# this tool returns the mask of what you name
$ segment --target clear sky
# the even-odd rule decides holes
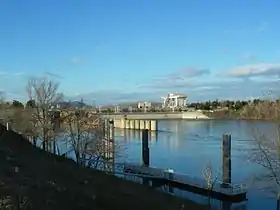
[[[241,99],[263,95],[272,89],[276,94],[278,85],[278,74],[280,70],[280,0],[236,0],[232,1],[212,0],[92,0],[79,1],[75,0],[0,0],[0,90],[5,91],[7,98],[26,99],[25,88],[28,77],[46,75],[60,82],[60,87],[67,98],[73,99],[83,97],[89,104],[94,100],[98,103],[117,103],[121,101],[142,100],[149,99],[158,100],[169,92],[178,92],[187,94],[191,101],[214,99]]]

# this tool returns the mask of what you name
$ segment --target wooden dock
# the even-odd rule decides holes
[[[213,198],[221,200],[225,200],[233,202],[240,202],[246,200],[247,189],[245,184],[226,184],[226,186],[217,180],[215,183],[211,183],[212,186],[209,188],[205,180],[197,178],[192,177],[185,174],[175,173],[174,172],[158,168],[137,165],[131,164],[124,164],[124,173],[130,174],[134,174],[136,176],[158,181],[162,183],[162,185],[168,185],[176,188],[181,189],[198,194],[206,196],[210,196]]]

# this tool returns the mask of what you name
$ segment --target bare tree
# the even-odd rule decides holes
[[[208,205],[210,209],[211,207],[211,194],[214,188],[217,183],[218,179],[218,173],[214,174],[213,169],[213,167],[211,161],[209,160],[206,165],[202,173],[202,175],[206,183],[206,187],[208,192]]]
[[[63,124],[66,135],[66,144],[71,145],[67,149],[70,151],[74,151],[75,157],[77,164],[82,165],[88,167],[92,167],[96,168],[101,158],[105,157],[104,156],[107,139],[105,139],[106,133],[108,128],[104,128],[103,120],[99,115],[95,115],[85,111],[86,110],[76,110],[76,111],[68,113],[63,118]]]
[[[41,139],[44,151],[50,146],[51,141],[53,141],[55,136],[53,128],[52,117],[50,114],[50,110],[55,107],[58,103],[62,101],[63,95],[58,92],[59,84],[53,81],[48,79],[49,78],[45,77],[41,78],[30,78],[26,89],[30,100],[34,100],[36,105],[35,108],[31,108],[32,116],[33,133],[37,135]],[[55,148],[53,152],[55,153]]]
[[[255,147],[249,155],[249,160],[262,166],[266,170],[260,177],[261,181],[263,182],[261,186],[270,192],[275,193],[277,200],[277,210],[280,210],[280,125],[278,125],[276,135],[268,136],[270,135],[255,131],[253,132],[254,136]]]

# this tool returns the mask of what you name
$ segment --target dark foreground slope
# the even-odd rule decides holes
[[[21,207],[20,209],[31,209],[42,210],[49,209],[60,210],[89,209],[136,210],[160,209],[165,210],[200,209],[205,209],[204,207],[197,204],[167,195],[163,193],[157,192],[147,187],[123,180],[103,173],[98,171],[78,167],[73,161],[47,153],[33,146],[19,135],[11,131],[7,131],[1,136],[0,143],[0,197],[1,195],[0,209],[8,209],[2,207],[11,205],[15,207],[11,209],[18,209],[17,205]]]

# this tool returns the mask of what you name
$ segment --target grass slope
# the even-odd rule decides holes
[[[203,209],[207,208],[191,201],[183,200],[163,193],[157,192],[150,188],[114,177],[94,170],[79,167],[72,161],[65,158],[53,155],[33,146],[19,135],[11,131],[6,131],[1,135],[4,129],[1,125],[0,130],[0,184],[1,200],[0,209],[9,209],[8,205],[13,206],[13,209],[18,209],[19,205],[23,209],[45,210],[50,209],[57,210],[88,209],[105,210],[109,209],[116,210],[150,210],[160,209],[162,210]]]

